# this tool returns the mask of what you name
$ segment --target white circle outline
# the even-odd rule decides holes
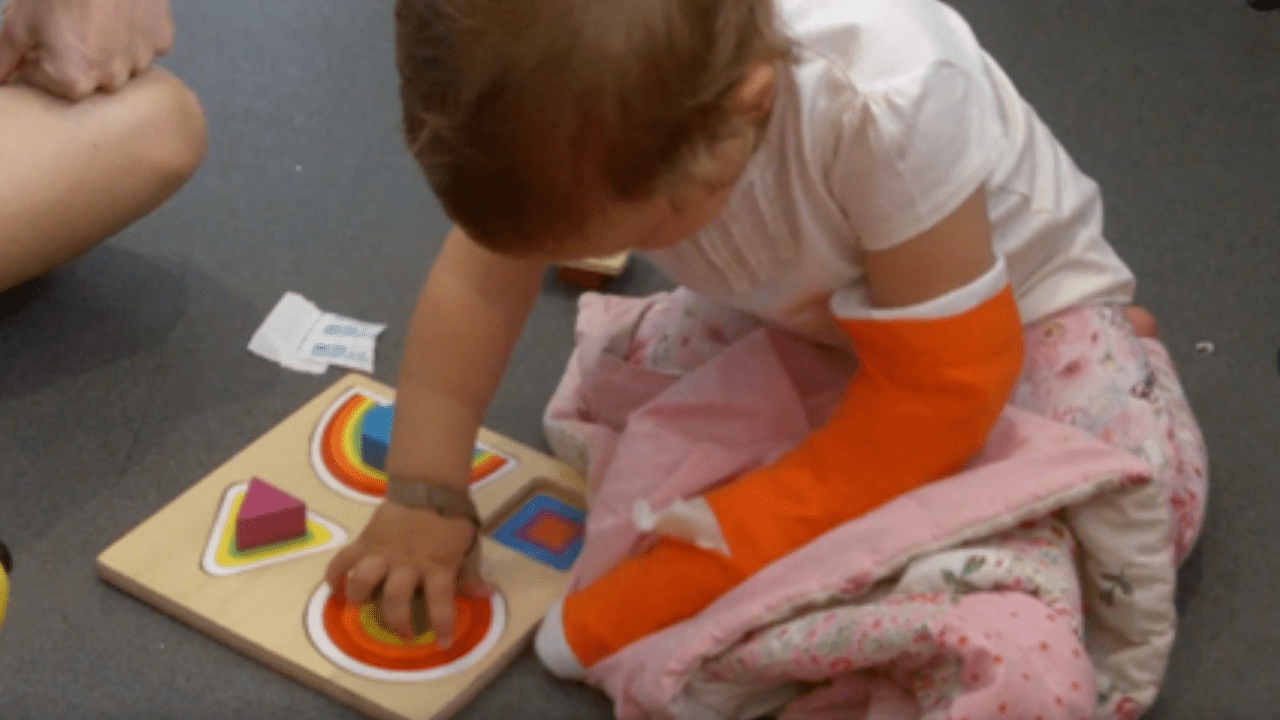
[[[306,618],[306,629],[313,644],[322,655],[341,668],[359,676],[382,681],[409,683],[434,680],[470,669],[491,652],[503,634],[507,618],[506,604],[503,595],[497,590],[488,598],[491,608],[491,620],[489,629],[477,645],[460,658],[441,666],[413,671],[391,670],[370,665],[349,656],[334,643],[324,628],[324,608],[332,593],[327,582],[322,582],[308,603]]]

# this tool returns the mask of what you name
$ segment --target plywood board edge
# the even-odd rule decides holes
[[[404,720],[401,716],[333,683],[326,683],[323,679],[313,678],[278,653],[272,653],[230,632],[223,632],[218,625],[159,593],[152,592],[149,588],[113,568],[99,557],[96,567],[97,573],[102,580],[129,595],[158,609],[175,620],[225,645],[242,656],[332,699],[376,720]]]

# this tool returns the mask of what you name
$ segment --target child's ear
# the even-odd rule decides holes
[[[751,65],[739,85],[734,101],[735,108],[752,120],[766,117],[772,109],[776,86],[776,68],[773,63],[763,62]]]

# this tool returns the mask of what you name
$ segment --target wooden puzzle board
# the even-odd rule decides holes
[[[500,588],[506,607],[505,627],[492,649],[472,667],[441,678],[413,683],[368,679],[339,668],[316,649],[303,624],[308,605],[323,582],[323,569],[341,544],[227,576],[212,576],[201,566],[215,521],[229,488],[256,476],[305,501],[308,511],[344,529],[348,539],[357,536],[377,505],[340,494],[319,480],[309,453],[318,422],[334,402],[354,387],[392,400],[391,388],[356,373],[342,379],[203,479],[99,555],[96,568],[104,580],[263,663],[371,717],[389,720],[442,720],[462,707],[524,647],[548,607],[566,591],[568,575],[492,539],[498,524],[518,512],[523,501],[534,491],[580,501],[585,488],[581,479],[569,466],[483,429],[478,440],[515,459],[515,468],[473,488],[473,494],[487,528],[482,543],[485,576]]]

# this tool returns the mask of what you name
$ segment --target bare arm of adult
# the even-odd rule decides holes
[[[205,153],[206,135],[204,116],[198,98],[179,79],[160,68],[151,68],[119,92],[72,103],[21,83],[0,86],[0,217],[0,289],[8,288],[58,267],[149,212],[173,195],[197,169]]]
[[[165,55],[173,48],[175,31],[169,0],[11,0],[5,9],[3,26],[0,30],[0,86],[17,74],[26,82],[66,99],[79,100],[99,90],[114,92],[148,68],[156,57]]]
[[[540,290],[546,263],[505,258],[486,250],[456,229],[448,237],[424,285],[410,327],[398,385],[393,437],[388,456],[388,475],[396,482],[420,481],[446,484],[464,491],[469,487],[472,450],[483,415],[497,388],[513,348]],[[432,630],[443,645],[451,642],[454,628],[453,598],[459,587],[468,593],[487,593],[487,586],[479,575],[478,546],[473,546],[474,529],[467,520],[442,517],[432,510],[408,507],[384,500],[358,538],[334,557],[325,573],[328,583],[337,589],[345,579],[348,602],[361,605],[384,580],[383,607],[388,626],[402,637],[412,637],[410,600],[418,587],[424,587]]]

